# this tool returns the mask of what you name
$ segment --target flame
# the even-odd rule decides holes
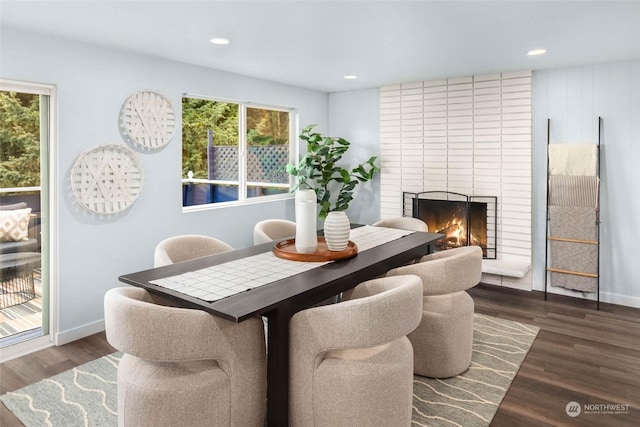
[[[448,242],[448,244],[458,246],[462,245],[466,245],[466,229],[461,218],[453,217],[439,232],[445,234],[444,241]]]

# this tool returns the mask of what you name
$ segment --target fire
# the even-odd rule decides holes
[[[465,226],[462,220],[458,218],[454,217],[437,233],[445,233],[445,237],[442,239],[444,244],[448,247],[455,247],[459,246],[466,245],[467,235]]]
[[[467,245],[467,231],[463,219],[453,217],[438,233],[446,234],[441,240],[442,247],[450,248]],[[471,233],[470,238],[471,245],[481,245],[481,241]]]

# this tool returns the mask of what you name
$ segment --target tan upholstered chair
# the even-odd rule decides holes
[[[296,233],[296,223],[291,221],[278,219],[269,219],[257,223],[254,228],[254,245],[265,243],[276,240],[288,237],[294,237]]]
[[[426,377],[443,378],[459,375],[469,367],[471,361],[473,337],[473,320],[474,304],[472,299],[466,291],[480,282],[482,271],[482,249],[476,246],[467,246],[434,253],[423,257],[418,263],[394,269],[388,272],[388,276],[415,274],[422,278],[424,289],[424,301],[422,321],[416,330],[408,335],[414,349],[415,373]]]
[[[107,339],[112,346],[124,353],[118,367],[117,391],[118,395],[118,426],[203,426],[207,425],[263,427],[266,404],[266,355],[263,325],[258,318],[236,323],[211,315],[203,311],[171,307],[155,304],[150,293],[143,289],[122,287],[109,290],[105,296],[105,324]]]
[[[213,237],[198,235],[182,235],[168,238],[158,244],[155,249],[154,260],[154,266],[158,267],[192,259],[229,251],[235,249],[226,243]]]
[[[373,226],[392,228],[407,230],[426,232],[428,231],[428,227],[426,223],[421,220],[417,218],[409,217],[395,217],[381,220],[373,224]]]
[[[307,309],[294,315],[290,324],[290,406],[289,426],[339,427],[366,426],[410,426],[413,386],[413,351],[406,335],[419,324],[422,310],[422,284],[417,276],[403,276],[370,280],[359,285],[349,294],[349,300],[336,304]]]

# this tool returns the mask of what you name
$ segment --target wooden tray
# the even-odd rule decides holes
[[[273,249],[273,253],[280,258],[297,261],[314,262],[328,261],[351,258],[357,254],[358,250],[357,245],[350,240],[346,249],[342,251],[330,251],[327,247],[324,237],[318,237],[318,245],[316,250],[314,253],[302,254],[297,252],[295,246],[295,239],[289,239],[276,243]]]

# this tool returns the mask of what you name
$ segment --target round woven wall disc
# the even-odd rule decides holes
[[[121,111],[120,118],[121,126],[126,137],[134,144],[144,149],[151,150],[155,150],[161,148],[170,142],[175,130],[175,112],[171,103],[167,98],[157,92],[149,91],[139,91],[128,97],[123,106]]]
[[[78,203],[91,212],[102,214],[114,214],[129,208],[134,202],[141,191],[144,179],[143,169],[135,152],[126,146],[113,144],[97,146],[86,151],[79,156],[72,169],[71,180],[73,193]]]

